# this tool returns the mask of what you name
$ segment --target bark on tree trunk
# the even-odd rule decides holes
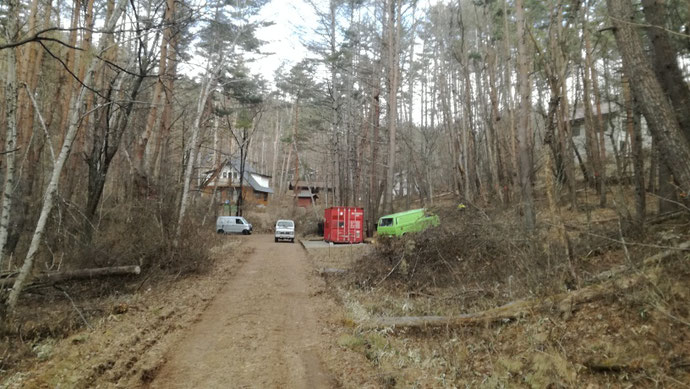
[[[173,33],[172,28],[174,22],[175,0],[166,0],[166,10],[164,16],[164,22],[166,25],[161,42],[161,47],[158,70],[159,76],[155,84],[152,99],[151,108],[148,115],[144,132],[137,145],[136,153],[137,167],[141,174],[149,175],[151,171],[151,165],[156,163],[152,159],[152,148],[149,142],[154,133],[154,129],[159,119],[159,106],[163,97],[164,80],[162,76],[168,72],[168,49],[173,40]]]
[[[643,9],[646,21],[655,27],[647,27],[647,34],[652,43],[651,48],[653,53],[650,57],[657,78],[673,107],[682,132],[688,141],[690,141],[690,90],[682,71],[678,65],[677,56],[677,51],[666,30],[667,11],[666,0],[642,0]]]
[[[294,166],[293,185],[294,205],[297,205],[298,201],[299,187],[298,189],[299,175],[299,158],[297,146],[297,133],[299,124],[299,99],[296,99],[295,104],[295,113],[293,129],[292,145],[294,152]]]
[[[163,155],[165,154],[163,149],[164,145],[163,140],[168,140],[173,122],[171,117],[172,113],[174,90],[174,81],[176,76],[177,56],[177,34],[173,33],[173,36],[168,43],[168,47],[169,59],[166,64],[166,73],[164,76],[164,90],[165,102],[161,117],[160,123],[158,131],[159,135],[156,138],[156,144],[151,157],[151,166],[152,172],[149,172],[149,175],[154,175],[154,181],[158,183],[161,169],[165,166]]]
[[[396,153],[397,148],[396,143],[397,119],[397,100],[399,69],[399,30],[401,21],[400,16],[401,11],[400,8],[399,0],[388,0],[386,4],[388,11],[387,42],[387,67],[388,75],[387,123],[389,140],[388,145],[388,160],[385,191],[384,192],[384,213],[393,213],[392,197],[394,184]]]
[[[606,196],[606,162],[605,139],[605,125],[601,111],[601,104],[596,70],[592,58],[592,51],[589,30],[587,24],[587,10],[585,7],[583,25],[583,32],[585,44],[585,78],[590,97],[585,100],[586,107],[590,106],[591,126],[593,130],[594,151],[596,154],[594,161],[597,166],[597,175],[596,180],[600,197],[600,206],[605,208],[607,199]],[[597,112],[592,111],[592,100],[593,100]]]
[[[220,64],[208,69],[203,81],[199,96],[195,118],[191,129],[192,133],[190,142],[188,146],[189,155],[183,180],[183,189],[181,197],[180,209],[176,231],[176,237],[174,243],[175,247],[179,242],[179,238],[181,234],[188,205],[192,173],[193,173],[196,153],[200,129],[201,120],[206,108],[206,102],[212,88],[215,83],[219,65]]]
[[[529,76],[529,60],[527,52],[527,40],[525,28],[525,18],[522,0],[516,0],[516,17],[518,41],[518,58],[519,64],[518,68],[519,86],[519,91],[521,99],[521,104],[520,121],[518,130],[518,134],[520,173],[520,183],[525,224],[529,233],[533,232],[536,226],[535,214],[531,178],[532,165],[530,157],[528,141],[530,125],[531,105],[530,92],[531,88]]]
[[[62,91],[63,95],[61,99],[62,105],[59,127],[60,131],[64,131],[68,128],[69,111],[75,98],[73,88],[73,79],[71,74],[66,74],[63,72],[60,78],[60,85],[58,89]],[[74,0],[73,4],[72,17],[70,28],[69,43],[70,47],[76,47],[79,18],[81,8],[81,4],[80,0]],[[75,69],[75,50],[68,50],[65,62],[65,68],[74,73]],[[61,145],[66,137],[65,132],[61,132],[58,139]],[[109,3],[114,1],[110,0]]]
[[[371,158],[369,188],[369,224],[367,229],[369,236],[372,236],[378,216],[379,209],[378,176],[378,149],[380,122],[380,65],[377,61],[375,65],[374,76],[373,78],[375,83],[372,94],[373,116],[373,134],[370,142]]]
[[[639,114],[635,114],[635,108],[630,89],[629,80],[627,76],[623,74],[621,82],[626,110],[626,125],[631,145],[631,151],[633,162],[633,176],[635,195],[635,206],[636,210],[635,217],[635,223],[641,231],[644,227],[646,211],[646,197],[644,179],[644,164],[642,152],[642,141],[641,126],[639,122]]]
[[[18,94],[16,64],[16,48],[10,48],[6,50],[5,101],[6,129],[5,149],[3,150],[5,161],[5,172],[2,205],[0,212],[0,270],[2,266],[5,252],[5,246],[8,240],[10,219],[12,213],[15,182],[15,171],[16,157],[19,152],[17,145],[17,102]],[[8,16],[5,40],[11,42],[18,38],[19,0],[8,0]]]
[[[627,21],[634,20],[634,13],[631,2],[624,0],[607,0],[609,14],[611,15],[615,29],[615,37],[622,56],[624,69],[630,78],[633,92],[646,119],[653,137],[658,141],[661,158],[670,169],[683,192],[690,193],[690,144],[684,136],[674,111],[658,81],[648,61],[641,44],[636,28]]]

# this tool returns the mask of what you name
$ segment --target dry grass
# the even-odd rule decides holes
[[[217,236],[211,229],[203,228],[194,216],[200,209],[192,209],[189,223],[185,226],[177,247],[173,243],[175,223],[170,220],[170,209],[162,209],[155,204],[146,201],[136,205],[122,205],[112,208],[101,218],[97,230],[88,235],[68,234],[69,228],[81,229],[82,225],[67,225],[58,230],[51,230],[47,237],[47,246],[54,245],[62,250],[44,250],[37,260],[36,271],[62,271],[74,269],[128,265],[140,265],[143,271],[137,276],[113,277],[93,280],[65,281],[58,284],[30,285],[23,292],[13,321],[4,321],[0,333],[0,371],[10,369],[41,357],[42,348],[112,314],[114,307],[123,295],[135,294],[153,286],[190,275],[207,273],[214,265],[214,256],[209,252],[209,248],[218,245],[220,240],[228,237]]]
[[[659,250],[650,246],[674,246],[690,237],[690,223],[683,217],[658,225],[650,225],[643,236],[632,234],[623,221],[620,231],[615,210],[591,207],[588,216],[579,211],[562,210],[572,245],[574,278],[552,222],[543,223],[533,239],[520,235],[521,223],[517,215],[509,211],[467,209],[463,211],[447,206],[435,211],[442,216],[442,227],[402,239],[380,241],[375,251],[358,261],[347,276],[329,278],[331,285],[348,310],[352,328],[340,341],[341,346],[360,351],[375,365],[390,384],[401,387],[555,387],[686,387],[690,379],[690,288],[690,256],[678,255],[652,269],[640,268],[641,260]],[[626,264],[646,276],[625,289],[613,289],[607,294],[563,314],[557,309],[535,312],[513,321],[483,326],[426,329],[364,330],[355,326],[375,316],[447,316],[480,311],[522,298],[539,299],[594,282],[594,276],[607,269]],[[621,245],[621,230],[627,243],[627,256]],[[541,213],[540,220],[548,220],[547,215]]]

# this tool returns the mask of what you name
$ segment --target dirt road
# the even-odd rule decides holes
[[[274,243],[272,235],[251,235],[244,244],[253,250],[232,280],[228,283],[179,343],[168,352],[165,363],[149,387],[154,388],[315,388],[332,387],[338,385],[330,376],[322,361],[322,350],[327,343],[324,318],[320,317],[319,306],[324,297],[314,282],[314,274],[300,243]]]

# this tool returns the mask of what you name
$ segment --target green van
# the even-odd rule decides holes
[[[377,230],[378,236],[402,236],[407,233],[412,232],[417,232],[422,231],[432,226],[437,226],[440,224],[439,217],[428,212],[423,208],[382,216],[378,221]]]

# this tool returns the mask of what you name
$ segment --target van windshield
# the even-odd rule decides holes
[[[292,228],[294,225],[295,224],[291,221],[278,221],[277,223],[277,227],[284,228]]]
[[[392,226],[393,224],[393,218],[382,218],[379,224],[379,226],[385,227],[388,226]]]

